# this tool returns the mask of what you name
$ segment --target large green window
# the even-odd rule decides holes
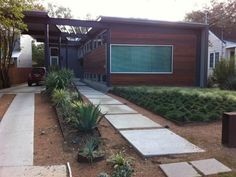
[[[114,73],[171,73],[172,71],[172,46],[165,46],[143,45],[111,45],[111,72]]]

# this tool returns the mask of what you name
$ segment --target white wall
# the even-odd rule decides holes
[[[213,53],[214,53],[214,57],[215,57],[215,53],[218,52],[219,52],[219,54],[220,58],[224,58],[225,56],[225,43],[220,40],[215,34],[210,31],[209,32],[209,39],[208,56],[208,77],[210,74],[211,76],[213,72],[213,68],[210,68],[210,54]],[[212,64],[215,65],[215,64],[216,63]]]
[[[21,35],[20,40],[21,53],[20,55],[17,59],[17,67],[32,67],[32,42],[33,38],[31,36],[27,35]]]

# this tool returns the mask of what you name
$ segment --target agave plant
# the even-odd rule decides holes
[[[73,123],[75,127],[79,129],[81,131],[87,132],[91,132],[93,129],[97,127],[97,125],[104,116],[100,112],[99,106],[98,104],[95,108],[92,104],[84,104],[80,102],[75,102],[77,103],[73,103],[73,107],[75,114],[76,117],[73,119]]]

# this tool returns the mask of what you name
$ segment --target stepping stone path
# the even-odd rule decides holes
[[[191,165],[186,162],[179,162],[181,163],[176,163],[166,164],[160,165],[160,167],[164,173],[165,173],[167,177],[199,177],[201,176]]]
[[[150,156],[154,156],[174,154],[193,153],[198,152],[203,152],[203,150],[194,145],[183,138],[177,135],[169,130],[162,127],[148,118],[138,113],[138,112],[123,104],[117,100],[109,96],[90,87],[82,85],[81,82],[77,81],[76,85],[79,92],[89,99],[90,102],[95,105],[100,104],[101,113],[105,114],[106,119],[118,130],[123,137],[139,151],[142,155],[146,157]]]
[[[57,165],[53,166],[34,166],[8,167],[0,167],[0,176],[3,177],[8,177],[10,174],[10,177],[67,177],[67,169],[66,165]]]
[[[232,170],[220,162],[215,159],[207,159],[205,160],[191,161],[190,163],[201,172],[205,175],[212,175],[220,173],[230,172]]]

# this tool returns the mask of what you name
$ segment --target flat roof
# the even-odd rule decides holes
[[[201,23],[185,22],[175,22],[169,21],[151,20],[147,19],[131,18],[113,17],[105,16],[101,16],[96,20],[98,21],[108,23],[132,24],[141,25],[149,25],[166,26],[172,26],[181,27],[198,28],[203,28],[208,27],[208,24]]]

